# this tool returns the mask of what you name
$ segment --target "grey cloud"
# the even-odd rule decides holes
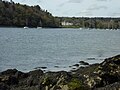
[[[61,7],[65,5],[67,3],[63,3],[58,6]]]
[[[86,10],[88,10],[91,11],[103,9],[105,10],[109,7],[105,6],[98,6],[94,5],[90,7]]]
[[[80,3],[84,0],[70,0],[67,2],[72,3]]]
[[[42,2],[42,0],[37,0],[37,4],[38,3]]]
[[[69,11],[68,10],[63,12],[61,13],[63,14],[67,14],[65,15],[69,14]]]
[[[37,0],[37,4],[38,3],[42,2],[42,0]],[[21,0],[21,2],[26,2],[28,0]],[[29,1],[30,1],[31,0],[29,0]]]
[[[110,0],[96,0],[99,1],[106,1],[104,2],[108,1],[112,1]]]
[[[59,5],[59,7],[61,7],[65,5],[67,3],[80,3],[84,1],[85,0],[69,0]]]
[[[89,8],[78,13],[77,14],[85,15],[90,16],[94,15],[93,14],[93,12],[94,12],[101,9],[105,10],[109,7],[105,6],[92,5],[92,6],[89,7]]]
[[[21,2],[25,2],[27,0],[21,0]]]
[[[41,2],[43,0],[37,0],[37,2]]]
[[[96,0],[99,1],[109,1],[107,0]]]
[[[91,15],[92,16],[93,15],[92,12],[91,12],[88,10],[84,10],[78,13],[77,14],[89,16]]]
[[[120,13],[119,12],[116,12],[111,14],[113,16],[119,16],[120,18]]]

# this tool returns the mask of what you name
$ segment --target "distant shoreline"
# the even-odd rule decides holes
[[[84,30],[82,29],[90,30],[94,29],[103,30],[119,30],[119,28],[115,29],[111,29],[105,28],[107,29],[101,28],[85,28],[73,27],[54,27],[56,28],[52,27],[44,27],[40,28],[34,27],[28,27],[28,29],[33,29],[31,28],[36,29],[53,29],[51,28],[56,29],[73,29]],[[0,26],[0,28],[23,28],[24,30],[24,27],[20,27],[12,26],[6,26],[8,27],[4,26]]]

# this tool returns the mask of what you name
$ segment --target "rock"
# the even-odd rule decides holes
[[[3,76],[1,80],[1,82],[2,82],[8,85],[13,85],[18,84],[18,79],[14,76]]]
[[[15,69],[9,69],[0,73],[2,75],[13,75],[19,70]]]
[[[15,69],[10,69],[0,73],[0,90],[119,90],[120,86],[120,55],[118,55],[113,57],[105,59],[102,63],[98,64],[89,65],[84,63],[87,63],[83,61],[79,62],[89,66],[84,67],[80,67],[76,70],[69,72],[64,71],[54,72],[48,72],[44,73],[41,69],[37,70],[31,71],[27,73],[22,72]],[[78,66],[77,64],[74,66]]]
[[[42,70],[39,69],[39,70],[30,71],[29,73],[29,77],[27,79],[27,84],[28,86],[39,85],[40,84],[40,80],[43,74],[44,74]]]
[[[9,86],[3,83],[0,83],[0,90],[10,90]]]
[[[59,68],[59,66],[54,66],[55,68]]]
[[[74,64],[76,65],[72,65],[78,67],[79,67],[79,64]]]
[[[39,69],[38,70],[30,71],[29,74],[33,76],[39,76],[43,75],[43,71]]]
[[[35,67],[37,68],[33,68],[36,69],[46,69],[48,67]]]
[[[61,87],[56,85],[54,86],[49,90],[61,90]]]
[[[30,75],[28,73],[24,73],[20,71],[18,71],[15,73],[15,77],[18,79],[21,79],[26,78]]]
[[[92,74],[94,73],[88,75],[90,76],[87,78],[88,82],[88,84],[91,88],[95,88],[104,87],[108,85],[112,84],[116,82],[119,82],[120,80],[120,63],[119,65],[120,59],[120,55],[115,56],[110,58],[105,59],[101,64],[100,63],[98,67],[95,67],[97,68],[93,71],[95,72],[93,76]],[[99,79],[96,79],[96,77],[99,77]]]
[[[72,70],[76,70],[76,68],[72,68]]]
[[[42,69],[46,69],[48,67],[39,67]]]
[[[87,58],[87,60],[95,60],[95,58]]]
[[[82,65],[88,65],[90,64],[84,61],[83,61],[78,62]]]
[[[107,85],[104,87],[98,88],[93,89],[95,90],[119,90],[120,88],[120,82],[115,82],[115,83],[108,85]]]

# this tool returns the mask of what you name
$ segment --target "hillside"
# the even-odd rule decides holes
[[[3,1],[1,0],[0,3],[0,26],[5,27],[3,26],[7,27],[5,26],[12,27],[22,27],[26,26],[31,27],[35,27],[39,26],[46,27],[59,27],[59,22],[57,22],[57,20],[53,17],[51,13],[50,13],[46,10],[41,9],[41,7],[39,5],[33,6],[22,5],[18,3]]]

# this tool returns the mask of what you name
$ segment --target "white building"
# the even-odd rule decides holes
[[[74,24],[69,22],[64,21],[60,23],[63,25],[61,26],[72,26]]]

